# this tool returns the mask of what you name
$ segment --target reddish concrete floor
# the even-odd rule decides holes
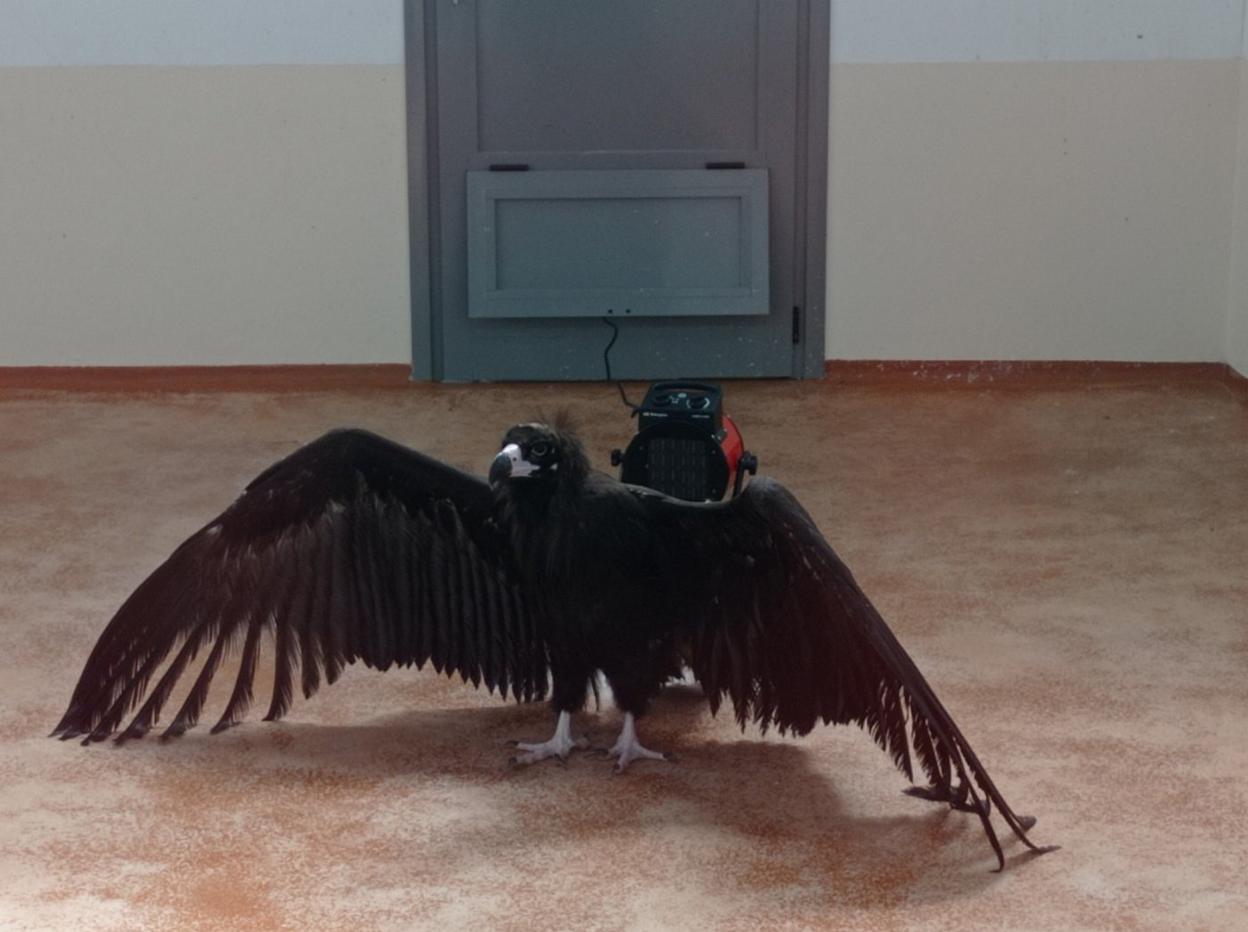
[[[199,729],[178,743],[84,748],[43,738],[59,716],[90,645],[120,601],[178,542],[224,506],[265,465],[333,425],[364,425],[472,470],[483,471],[504,425],[566,404],[602,465],[631,425],[607,386],[427,386],[398,391],[249,394],[90,394],[8,389],[0,401],[0,928],[26,929],[790,928],[1244,929],[1248,887],[1248,407],[1222,383],[1197,379],[1182,383],[1051,390],[910,390],[793,382],[730,385],[729,406],[764,467],[802,499],[918,661],[1015,808],[1040,817],[1032,837],[1064,848],[1038,859],[1007,842],[1008,870],[999,875],[975,819],[900,795],[905,781],[867,737],[853,729],[821,729],[801,741],[738,731],[728,718],[712,719],[694,690],[671,690],[643,725],[643,739],[679,753],[679,765],[640,764],[618,779],[596,758],[509,773],[504,738],[543,736],[550,724],[544,708],[511,706],[430,673],[354,670],[273,726],[254,721],[216,738]],[[607,708],[584,724],[605,738],[619,722]]]

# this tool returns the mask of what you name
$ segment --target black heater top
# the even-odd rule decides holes
[[[640,430],[661,423],[682,421],[697,425],[713,436],[721,431],[723,424],[723,394],[719,386],[707,383],[685,381],[658,382],[650,386],[644,399],[637,409]]]

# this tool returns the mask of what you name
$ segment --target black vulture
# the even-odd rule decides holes
[[[267,721],[287,712],[297,684],[306,698],[356,660],[376,669],[424,665],[521,702],[551,697],[558,724],[549,741],[520,745],[519,764],[568,755],[577,745],[570,722],[602,675],[626,716],[612,754],[620,771],[637,759],[663,757],[639,744],[634,723],[669,678],[686,663],[715,712],[728,699],[738,723],[804,736],[819,722],[863,726],[911,781],[919,768],[929,784],[906,792],[978,814],[1001,869],[1005,859],[990,818],[992,804],[1026,847],[1041,852],[1025,835],[1035,819],[1014,813],[923,676],[796,499],[778,482],[759,477],[727,503],[689,503],[594,472],[571,431],[533,422],[507,430],[486,482],[377,435],[358,429],[332,431],[261,472],[230,507],[183,543],[127,598],[95,644],[54,736],[95,742],[117,733],[129,712],[139,709],[115,740],[137,739],[153,728],[177,681],[198,654],[208,651],[187,696],[162,735],[176,737],[198,722],[214,673],[227,653],[242,645],[236,681],[214,733],[238,723],[251,701],[261,641],[272,640],[275,670]]]

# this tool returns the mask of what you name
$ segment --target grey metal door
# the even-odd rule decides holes
[[[567,309],[559,315],[498,316],[469,309],[469,256],[471,228],[467,189],[489,187],[480,172],[529,171],[548,188],[566,174],[583,187],[586,178],[679,178],[688,189],[689,170],[729,173],[739,166],[765,175],[764,302],[749,313],[688,312],[689,302],[651,300],[645,317],[606,300],[622,334],[611,354],[614,374],[625,378],[802,376],[822,354],[821,307],[809,307],[812,287],[822,288],[822,200],[811,213],[810,198],[824,198],[824,165],[809,164],[821,151],[826,124],[809,112],[827,99],[810,81],[827,72],[810,55],[826,52],[826,12],[813,0],[426,0],[424,24],[428,113],[432,375],[447,380],[594,379],[603,377],[602,350],[612,333],[600,322],[607,308]],[[509,206],[509,228],[545,230],[541,206],[513,184],[508,204],[530,204],[531,211]],[[646,208],[681,228],[682,219],[647,195]],[[615,202],[603,216],[626,217],[630,205]],[[491,229],[476,254],[493,254]],[[531,257],[539,252],[521,244],[510,252]],[[703,211],[707,217],[736,209],[729,205]],[[546,256],[547,265],[557,269],[560,256]]]

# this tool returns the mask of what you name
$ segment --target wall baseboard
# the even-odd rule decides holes
[[[841,384],[965,388],[1060,388],[1064,387],[1149,385],[1201,382],[1223,384],[1248,395],[1248,379],[1226,363],[1004,360],[834,360],[825,361],[825,380]]]
[[[402,389],[410,385],[410,366],[403,364],[363,364],[359,365],[256,365],[234,366],[84,367],[0,367],[0,390],[35,390],[132,393],[153,392],[279,392]]]
[[[0,390],[32,390],[115,393],[282,392],[375,390],[397,390],[415,385],[407,364],[331,364],[317,365],[173,366],[137,367],[0,367]],[[824,380],[839,384],[934,388],[1043,388],[1146,385],[1204,382],[1223,384],[1248,398],[1248,379],[1226,363],[1068,361],[826,360]]]

